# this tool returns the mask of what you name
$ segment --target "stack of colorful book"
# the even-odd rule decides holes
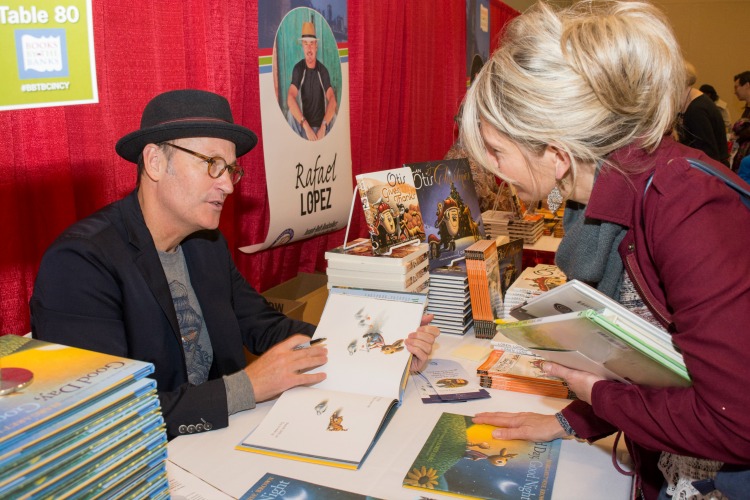
[[[535,356],[505,351],[495,348],[489,355],[483,363],[477,367],[481,387],[525,393],[565,399],[575,399],[575,395],[568,387],[564,380],[544,374],[539,366],[544,359]]]
[[[466,248],[465,255],[472,309],[472,316],[474,320],[474,330],[476,338],[493,338],[495,334],[495,325],[494,320],[502,315],[503,305],[497,244],[495,240],[481,240]]]
[[[503,306],[503,313],[502,318],[511,318],[510,313],[511,309],[545,292],[565,283],[567,280],[565,275],[557,266],[549,264],[538,264],[533,267],[528,267],[522,271],[520,275],[506,291]]]
[[[166,475],[167,439],[155,382],[145,377],[154,371],[152,364],[12,335],[0,337],[1,373],[0,424],[0,498],[169,498],[169,487]]]
[[[463,335],[470,331],[473,325],[472,313],[468,279],[465,262],[461,261],[452,266],[439,267],[430,271],[430,286],[428,294],[428,302],[426,313],[435,315],[432,324],[440,327],[442,333]]]
[[[482,217],[487,237],[507,236],[511,239],[521,238],[525,244],[534,244],[544,233],[544,217],[540,214],[526,214],[522,217],[518,217],[512,212],[507,212],[491,210],[483,212]]]
[[[374,255],[371,240],[364,238],[360,238],[347,244],[325,252],[327,267],[328,288],[335,286],[394,291],[403,291],[419,293],[427,293],[429,286],[428,257],[428,246],[424,243],[410,244],[390,249],[389,253],[382,255]]]

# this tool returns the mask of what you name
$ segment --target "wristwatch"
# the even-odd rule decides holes
[[[300,122],[300,123],[301,128],[304,124],[306,120],[307,119],[303,116]]]

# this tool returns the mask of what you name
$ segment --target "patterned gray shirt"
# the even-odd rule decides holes
[[[158,252],[169,286],[178,320],[186,362],[189,382],[193,385],[199,385],[207,381],[210,368],[213,361],[213,353],[210,340],[198,300],[191,285],[188,271],[184,255],[179,245],[174,252]]]

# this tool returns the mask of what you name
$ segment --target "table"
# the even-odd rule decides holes
[[[420,491],[402,488],[402,480],[441,413],[448,412],[472,415],[481,411],[530,411],[554,413],[568,403],[564,400],[490,389],[492,398],[461,403],[422,404],[414,382],[410,380],[401,406],[359,470],[354,471],[278,458],[233,449],[266,414],[273,402],[260,403],[255,409],[230,416],[228,428],[197,434],[178,437],[169,443],[168,452],[172,470],[177,466],[231,497],[240,498],[266,471],[387,500],[420,499]],[[605,498],[614,500],[631,498],[632,479],[616,471],[611,460],[613,437],[593,444],[564,439],[552,494],[552,500],[572,500]],[[459,360],[470,376],[482,360],[456,356],[459,348],[462,353],[490,352],[489,340],[443,334],[438,338],[433,357]],[[430,493],[430,499],[449,499],[454,497]],[[618,456],[627,458],[623,446],[618,451]]]

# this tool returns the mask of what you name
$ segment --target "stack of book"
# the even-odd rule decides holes
[[[411,244],[390,249],[390,253],[379,255],[374,254],[371,240],[364,238],[360,238],[349,243],[326,252],[328,287],[349,287],[393,291],[403,291],[419,293],[427,293],[429,286],[428,257],[428,246],[424,243]]]
[[[491,341],[495,348],[536,355],[570,367],[598,374],[604,378],[656,387],[690,386],[691,380],[682,356],[673,343],[669,333],[645,320],[597,290],[577,280],[572,280],[537,297],[512,311],[514,318],[530,318],[497,326],[497,336]]]
[[[533,298],[566,282],[566,276],[557,266],[549,264],[538,264],[533,267],[528,267],[522,271],[520,275],[506,291],[505,293],[502,318],[507,318],[511,317],[510,310]]]
[[[544,374],[540,367],[542,359],[536,356],[501,350],[496,348],[489,355],[483,363],[477,367],[481,387],[525,393],[565,399],[575,399],[575,395],[568,387],[564,380]]]
[[[483,212],[482,217],[484,224],[486,233],[488,237],[507,236],[511,239],[522,238],[525,244],[534,244],[544,233],[544,217],[540,214],[526,214],[522,217],[518,217],[512,212],[507,212],[491,210]]]
[[[498,253],[496,240],[480,240],[468,247],[465,251],[465,255],[471,303],[472,316],[474,320],[474,330],[476,338],[493,338],[495,334],[495,319],[501,317],[503,306]]]
[[[435,315],[432,323],[440,328],[442,333],[447,333],[463,335],[470,331],[473,325],[473,321],[467,271],[465,262],[461,261],[454,265],[435,268],[430,273],[430,286],[428,294],[428,302],[426,313]]]
[[[6,394],[0,398],[0,443],[0,498],[169,498],[169,488],[166,475],[167,439],[155,382],[144,377],[153,372],[152,364],[16,336],[0,337],[2,392]]]

